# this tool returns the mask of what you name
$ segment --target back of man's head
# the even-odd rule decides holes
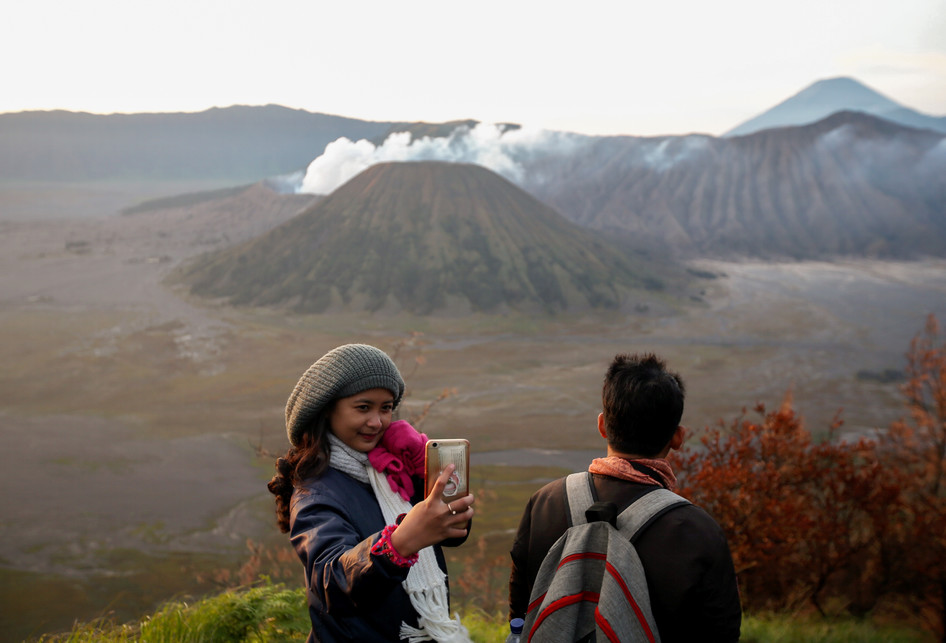
[[[609,445],[621,453],[651,457],[661,452],[669,443],[679,425],[683,412],[685,393],[684,383],[678,374],[668,371],[664,362],[653,354],[617,354],[611,363],[605,376],[602,397],[604,422]]]

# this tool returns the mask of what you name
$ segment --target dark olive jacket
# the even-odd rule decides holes
[[[728,643],[740,639],[741,607],[731,553],[723,531],[711,516],[695,505],[684,505],[673,509],[655,519],[638,537],[635,544],[646,574],[653,613],[662,643],[689,643],[693,641]],[[565,501],[564,478],[545,485],[532,496],[524,512],[511,550],[512,564],[509,599],[510,617],[525,617],[530,593],[544,556],[568,527],[568,512]],[[641,495],[653,487],[597,474],[593,476],[596,500],[613,502],[621,512]]]
[[[308,641],[334,642],[339,641],[397,641],[401,621],[417,627],[417,615],[402,584],[409,569],[398,567],[384,557],[371,554],[371,547],[376,543],[385,524],[381,510],[369,484],[362,483],[335,469],[329,468],[321,477],[309,480],[293,494],[290,511],[290,539],[305,568],[308,605],[312,628]],[[446,572],[446,566],[440,546],[434,546],[438,565]],[[466,539],[457,539],[443,544],[456,545]],[[414,488],[423,491],[422,480]]]

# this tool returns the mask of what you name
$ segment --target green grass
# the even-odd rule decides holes
[[[477,643],[502,643],[509,633],[509,627],[505,614],[492,614],[473,608],[462,611],[461,619],[470,634],[472,640]]]
[[[741,643],[921,643],[934,640],[931,635],[905,626],[879,626],[868,620],[856,620],[852,618],[839,618],[801,617],[783,614],[757,614],[743,618]]]
[[[273,643],[306,640],[310,627],[303,588],[288,589],[284,586],[266,581],[259,586],[229,591],[194,602],[174,601],[167,603],[154,614],[137,623],[119,624],[106,620],[76,624],[69,633],[47,634],[30,641],[47,643]],[[508,627],[502,614],[490,615],[474,608],[462,618],[475,643],[485,643],[504,640]]]
[[[289,589],[283,586],[266,582],[257,587],[228,591],[196,602],[175,601],[167,603],[154,614],[134,624],[118,624],[106,621],[78,624],[69,633],[43,636],[36,641],[63,643],[117,643],[136,642],[159,643],[248,642],[263,643],[305,640],[310,629],[303,588]]]
[[[106,621],[78,624],[69,633],[44,635],[31,641],[46,643],[244,643],[272,643],[305,640],[310,628],[303,588],[290,589],[266,580],[260,586],[229,591],[194,602],[174,601],[166,604],[154,614],[132,624],[118,624]],[[741,642],[747,643],[923,643],[933,640],[930,636],[908,628],[891,626],[879,627],[866,620],[808,617],[779,614],[762,614],[744,617]],[[476,643],[502,642],[509,631],[505,615],[472,608],[465,610],[461,608],[462,620]]]

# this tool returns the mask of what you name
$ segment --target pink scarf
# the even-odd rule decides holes
[[[645,484],[658,485],[673,491],[676,484],[676,478],[668,461],[664,459],[655,459],[637,458],[629,460],[615,456],[594,459],[588,469],[590,473],[604,475],[623,480]],[[651,476],[633,467],[632,461],[653,470],[655,476]]]
[[[385,474],[391,489],[408,502],[415,492],[412,476],[422,476],[424,472],[426,435],[419,432],[406,421],[401,420],[390,423],[380,443],[368,453],[368,459],[374,469]]]

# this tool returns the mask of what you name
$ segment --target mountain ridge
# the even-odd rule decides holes
[[[824,259],[838,256],[900,258],[946,255],[943,215],[946,210],[946,145],[943,134],[859,111],[841,110],[811,124],[776,126],[741,136],[585,137],[567,134],[561,147],[534,145],[509,158],[522,171],[515,183],[575,224],[618,239],[633,247],[684,257],[790,259]],[[271,171],[290,168],[299,181],[310,161],[321,153],[316,140],[297,135],[300,122],[322,141],[344,135],[337,127],[369,128],[361,135],[348,131],[352,138],[367,138],[379,142],[393,131],[407,132],[412,140],[450,135],[458,128],[472,128],[474,120],[439,123],[368,123],[319,115],[319,122],[329,123],[319,130],[311,113],[273,107],[218,108],[197,114],[118,116],[118,123],[185,121],[188,125],[169,138],[160,134],[166,130],[126,128],[121,136],[100,140],[98,126],[85,129],[79,138],[90,143],[67,150],[55,129],[42,132],[48,145],[22,157],[15,154],[41,127],[12,136],[9,115],[0,115],[0,180],[13,180],[3,169],[43,166],[44,171],[81,167],[84,176],[106,177],[108,163],[120,161],[125,172],[161,180],[165,171],[190,176],[209,171],[240,185],[265,180],[275,189],[291,191],[295,179]],[[867,88],[847,78],[846,84],[864,93],[861,107],[877,97]],[[62,157],[60,166],[36,163],[55,148]],[[182,155],[179,141],[212,151]],[[280,119],[288,123],[273,137],[265,129]],[[97,116],[68,114],[82,122],[105,123]],[[225,120],[201,133],[200,122]],[[892,104],[886,97],[877,104],[882,111]],[[294,156],[275,151],[283,143]],[[451,154],[463,149],[451,142]],[[13,136],[21,145],[6,146]],[[117,143],[131,136],[134,144]],[[261,113],[274,120],[257,121]]]
[[[946,136],[930,131],[911,128],[859,112],[839,112],[814,124],[770,129],[746,136],[719,138],[698,135],[649,139],[599,139],[568,157],[542,163],[542,181],[522,186],[573,221],[596,230],[633,237],[640,245],[656,247],[680,257],[815,259],[843,256],[902,258],[946,255]]]
[[[115,114],[105,115],[57,110],[0,114],[0,178],[8,180],[57,181],[92,181],[112,179],[167,180],[186,178],[223,178],[238,183],[254,182],[273,176],[302,170],[331,142],[342,136],[358,139],[378,137],[390,130],[395,122],[373,122],[268,105],[259,107],[237,106],[210,109],[200,112]]]

